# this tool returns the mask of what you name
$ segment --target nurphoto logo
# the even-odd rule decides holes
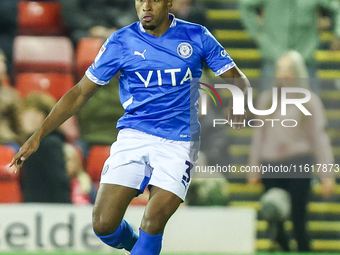
[[[280,102],[280,108],[279,106],[281,116],[287,116],[287,105],[295,105],[305,116],[312,115],[306,108],[304,104],[308,102],[311,98],[311,92],[305,88],[291,87],[280,87],[282,88],[273,87],[271,92],[272,94],[272,102],[269,109],[262,110],[254,108],[253,92],[253,88],[249,87],[247,90],[247,101],[245,99],[245,95],[239,87],[229,84],[215,84],[214,87],[200,82],[200,84],[210,89],[217,97],[222,106],[222,101],[216,89],[227,89],[231,92],[233,101],[232,107],[234,115],[243,115],[245,111],[245,103],[247,102],[248,110],[254,115],[263,116],[268,116],[272,114],[277,110]],[[283,127],[295,127],[299,123],[294,119],[262,119],[255,119],[243,120],[243,122],[233,123],[232,120],[222,119],[214,119],[213,126],[220,125],[230,124],[231,128],[235,124],[240,124],[251,127],[262,127],[266,122],[271,123],[272,128],[276,122],[280,122]],[[206,89],[201,87],[200,89],[204,91],[201,96],[201,115],[207,115],[207,94],[211,97],[217,106],[217,102],[211,92]],[[302,97],[288,98],[289,94],[301,95]]]

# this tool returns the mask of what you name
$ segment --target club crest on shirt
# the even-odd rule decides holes
[[[184,43],[180,43],[177,48],[177,52],[180,57],[184,58],[188,58],[192,55],[193,51],[193,49],[191,45],[189,43],[183,42]]]

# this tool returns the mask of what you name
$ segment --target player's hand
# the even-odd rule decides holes
[[[34,137],[34,135],[28,139],[20,149],[18,153],[14,156],[9,166],[10,167],[12,167],[14,164],[16,168],[16,172],[19,171],[23,164],[26,159],[38,149],[40,141]]]
[[[323,198],[327,198],[334,194],[335,189],[336,185],[335,180],[334,178],[322,178],[321,181],[321,193],[323,197]]]
[[[246,126],[246,116],[247,118],[246,110],[243,115],[234,115],[233,113],[233,109],[232,104],[230,101],[229,104],[227,108],[226,109],[226,113],[229,126],[230,126],[234,129],[240,130]]]

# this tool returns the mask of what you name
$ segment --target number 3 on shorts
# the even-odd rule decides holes
[[[185,163],[188,167],[185,172],[185,173],[182,178],[182,183],[185,187],[186,189],[187,187],[190,182],[191,176],[190,177],[190,172],[193,167],[193,164],[188,161],[185,162]]]

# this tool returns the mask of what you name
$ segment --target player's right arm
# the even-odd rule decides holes
[[[16,170],[20,169],[24,161],[33,153],[38,149],[40,142],[43,138],[54,130],[64,122],[70,117],[76,113],[87,101],[90,97],[94,95],[99,88],[100,87],[85,76],[81,80],[60,99],[46,118],[42,124],[34,133],[24,144],[19,151],[13,158],[10,166],[16,165]]]

